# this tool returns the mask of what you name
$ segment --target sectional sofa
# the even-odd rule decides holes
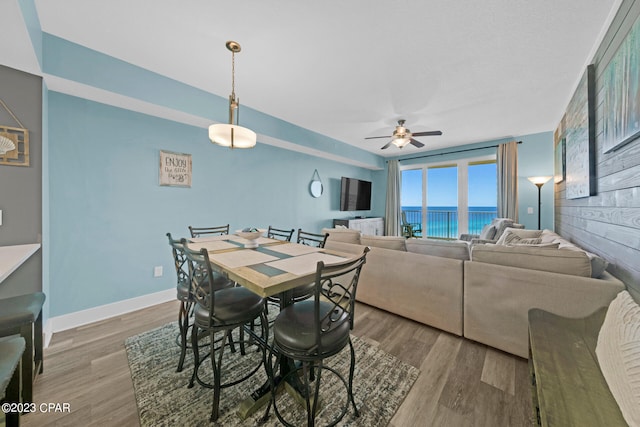
[[[448,242],[429,239],[406,239],[402,237],[361,235],[359,231],[346,229],[324,229],[329,235],[325,248],[360,254],[365,246],[371,247],[366,266],[362,269],[357,295],[359,301],[469,339],[477,341],[524,358],[528,357],[528,310],[537,307],[565,317],[583,317],[610,303],[625,286],[621,281],[606,272],[606,261],[583,250],[550,231],[507,229],[504,235],[513,237],[509,242],[499,240],[494,244],[475,244],[459,241]]]

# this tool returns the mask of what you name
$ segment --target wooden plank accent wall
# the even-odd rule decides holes
[[[597,196],[571,200],[566,200],[565,181],[555,185],[555,231],[584,248],[601,256],[609,261],[608,271],[624,281],[636,300],[640,302],[640,138],[615,151],[605,154],[602,147],[603,130],[602,87],[602,75],[607,65],[640,13],[640,0],[624,0],[593,59],[596,72],[596,164]]]

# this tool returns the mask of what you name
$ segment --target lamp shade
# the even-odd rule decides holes
[[[214,124],[209,126],[209,139],[214,143],[225,147],[238,148],[251,148],[255,146],[257,137],[255,132],[249,129],[237,125],[229,124]]]
[[[533,177],[528,177],[527,179],[531,182],[536,185],[543,185],[547,182],[553,177],[549,176],[535,176]]]

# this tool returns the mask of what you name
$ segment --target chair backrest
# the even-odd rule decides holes
[[[169,244],[171,247],[174,260],[174,265],[176,270],[178,283],[188,283],[189,279],[188,267],[185,265],[187,260],[184,251],[184,246],[182,242],[178,240],[173,239],[170,233],[166,233],[169,240]]]
[[[293,228],[289,230],[282,229],[278,229],[271,226],[269,226],[267,233],[267,237],[273,239],[281,240],[285,241],[290,242],[292,237],[295,230]]]
[[[357,287],[361,270],[366,261],[366,256],[370,249],[366,246],[361,256],[343,262],[327,265],[320,261],[317,265],[315,280],[314,310],[316,343],[316,348],[321,349],[321,336],[349,321],[349,329],[353,329],[356,295]],[[330,310],[320,310],[321,300],[326,308],[326,303],[330,304]]]
[[[297,243],[306,245],[311,246],[315,246],[320,248],[324,248],[328,235],[328,233],[321,234],[317,234],[303,231],[302,229],[298,229],[297,239]]]
[[[214,284],[214,278],[207,250],[204,247],[199,250],[193,250],[188,247],[186,239],[181,239],[183,244],[189,272],[190,290],[195,302],[201,306],[209,309],[209,327],[213,326],[215,293]]]
[[[223,226],[205,227],[201,227],[195,228],[197,227],[188,226],[192,238],[200,237],[204,235],[225,235],[229,234],[229,224]]]

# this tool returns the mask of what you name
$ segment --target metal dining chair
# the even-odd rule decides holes
[[[188,226],[190,233],[192,238],[195,238],[210,235],[225,235],[229,234],[229,224],[223,226],[205,227],[196,227]]]
[[[326,265],[320,260],[316,267],[314,298],[294,303],[282,309],[272,326],[273,340],[269,355],[266,359],[268,377],[271,383],[272,398],[263,420],[267,419],[272,404],[278,420],[286,426],[294,426],[284,418],[277,407],[273,357],[276,356],[276,365],[281,365],[282,357],[301,362],[301,366],[285,365],[290,367],[288,372],[281,373],[281,381],[292,381],[300,387],[301,395],[305,398],[307,415],[307,426],[314,426],[318,408],[318,399],[310,396],[319,396],[323,369],[330,371],[338,377],[346,388],[348,397],[343,409],[328,425],[334,426],[343,418],[351,403],[356,416],[360,416],[353,395],[353,381],[355,365],[355,352],[350,336],[354,323],[355,300],[359,276],[369,250],[367,246],[361,255],[343,262]],[[324,364],[324,360],[341,352],[348,344],[350,348],[350,367],[348,381],[333,368]],[[310,377],[315,378],[313,388],[310,383]]]
[[[328,237],[328,233],[320,234],[308,232],[303,231],[302,229],[298,229],[297,238],[297,243],[311,246],[315,246],[320,248],[324,248],[324,246]]]
[[[289,229],[291,230],[284,229],[280,229],[269,226],[267,233],[268,238],[280,240],[290,242],[293,236],[295,229]]]
[[[192,326],[191,343],[194,356],[194,370],[188,387],[193,387],[195,381],[205,387],[213,389],[214,393],[210,421],[216,421],[219,416],[219,404],[221,390],[244,381],[253,375],[263,364],[265,348],[260,346],[263,356],[255,368],[243,374],[239,379],[234,379],[222,385],[221,380],[221,368],[225,347],[232,345],[231,334],[234,329],[241,328],[249,324],[253,326],[256,320],[260,318],[261,338],[266,343],[268,336],[268,328],[265,307],[265,300],[244,287],[239,286],[217,290],[212,286],[215,282],[207,250],[203,248],[199,251],[191,250],[183,239],[184,249],[188,262],[190,285],[195,304],[194,309],[194,322]],[[200,379],[198,372],[202,361],[199,352],[198,339],[201,331],[208,332],[210,341],[210,351],[209,356],[213,370],[213,384],[209,384]],[[215,336],[219,332],[223,332],[222,340],[216,341]],[[241,343],[241,354],[245,356],[244,347]],[[244,334],[240,334],[240,340],[244,340]]]
[[[179,335],[179,343],[181,350],[177,368],[177,372],[182,372],[188,346],[188,331],[190,327],[190,314],[192,310],[194,301],[190,288],[188,268],[186,264],[187,260],[184,251],[184,246],[182,242],[172,238],[171,234],[167,232],[167,235],[172,252],[177,278],[176,290],[177,292],[177,298],[180,302],[178,317]],[[218,290],[221,289],[235,286],[235,283],[225,276],[214,272],[214,289]]]

